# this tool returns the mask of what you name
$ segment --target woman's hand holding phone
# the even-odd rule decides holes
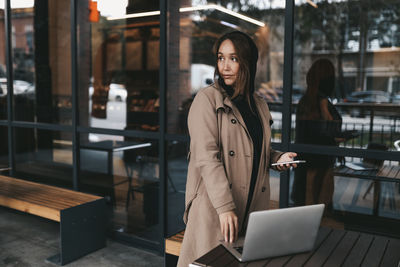
[[[276,163],[271,164],[271,166],[275,167],[276,169],[280,171],[284,171],[292,167],[296,168],[298,163],[301,163],[301,161],[297,161],[297,163],[294,159],[297,155],[297,153],[292,152],[283,153]]]

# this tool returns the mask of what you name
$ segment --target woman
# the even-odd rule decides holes
[[[188,122],[189,133],[191,138],[186,193],[186,205],[184,220],[187,225],[178,263],[178,267],[187,265],[219,244],[219,239],[234,243],[240,232],[244,232],[248,215],[251,211],[268,209],[270,196],[269,185],[269,167],[271,163],[292,160],[297,153],[284,153],[271,150],[270,141],[272,119],[266,103],[254,94],[254,81],[258,56],[258,50],[252,39],[243,33],[236,31],[224,35],[215,43],[214,50],[217,63],[215,74],[216,80],[214,84],[199,91],[192,103],[189,113]],[[291,166],[288,164],[277,167],[278,170],[285,170]]]
[[[325,145],[336,146],[338,143],[346,140],[341,132],[342,118],[329,99],[335,88],[335,72],[333,64],[327,59],[319,59],[313,63],[306,76],[307,90],[305,94],[299,102],[296,114],[296,143]],[[329,213],[332,206],[332,200],[334,189],[333,172],[333,168],[335,161],[335,157],[331,156],[308,154],[302,154],[301,157],[308,161],[306,165],[302,166],[295,171],[295,176],[293,188],[292,197],[296,205],[323,203],[327,205],[327,210]]]

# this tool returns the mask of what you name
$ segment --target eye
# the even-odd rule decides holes
[[[234,62],[238,62],[238,61],[237,57],[231,57],[231,60]]]
[[[221,56],[219,56],[218,59],[218,61],[223,61],[225,59]]]

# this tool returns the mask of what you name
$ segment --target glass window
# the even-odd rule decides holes
[[[396,18],[398,14],[399,2],[388,0],[379,2],[329,1],[318,1],[315,7],[304,1],[297,1],[295,10],[294,61],[298,67],[294,68],[294,83],[304,88],[302,101],[295,105],[294,113],[296,123],[292,138],[292,142],[325,145],[331,145],[355,148],[367,148],[369,143],[380,143],[387,146],[392,150],[394,141],[400,138],[398,126],[396,122],[400,112],[398,101],[398,75],[400,60],[400,41],[397,30],[400,25]]]
[[[4,126],[0,126],[0,136],[1,140],[3,140],[0,144],[0,173],[1,173],[7,169],[9,165],[8,156],[8,128]]]
[[[5,44],[6,44],[5,40],[6,40],[4,20],[4,6],[0,6],[0,36],[1,40],[3,40],[0,44],[0,120],[7,120],[7,88],[6,67],[6,53],[5,55],[6,49]]]
[[[71,124],[71,96],[70,29],[70,1],[65,0],[61,1],[50,0],[46,1],[29,1],[21,2],[11,0],[12,46],[12,51],[14,74],[14,96],[15,120],[34,122]]]
[[[81,187],[83,191],[98,195],[104,196],[106,200],[108,213],[109,225],[109,230],[123,234],[134,235],[149,240],[158,242],[160,237],[159,226],[159,186],[158,140],[152,140],[137,138],[119,136],[92,134],[81,134],[81,149],[80,153],[81,167],[80,173]]]
[[[343,212],[379,216],[389,218],[400,219],[399,210],[396,204],[399,200],[398,187],[396,183],[397,176],[396,175],[400,170],[398,162],[381,160],[377,160],[366,158],[360,158],[346,157],[342,159],[341,165],[339,164],[331,171],[327,169],[325,173],[331,172],[333,179],[330,186],[325,185],[318,197],[322,200],[330,197],[332,205],[331,215],[336,215],[336,219]],[[317,186],[317,180],[312,186],[308,184],[301,184],[301,175],[304,170],[310,173],[310,168],[306,169],[300,167],[291,173],[291,203],[294,204],[302,197],[306,204],[313,204],[315,197],[315,190]],[[309,173],[307,176],[307,183],[313,178]],[[298,189],[304,189],[305,194]]]
[[[124,0],[114,1],[98,0],[100,1],[89,1],[90,7],[89,19],[87,14],[88,2],[78,1],[79,42],[78,47],[80,57],[78,58],[79,86],[80,124],[86,126],[115,129],[158,131],[159,127],[158,117],[159,101],[159,39],[160,35],[159,22],[159,6],[158,1],[150,1],[139,3]]]
[[[188,164],[187,157],[187,152],[189,149],[189,142],[174,140],[166,143],[167,147],[167,182],[168,186],[167,203],[168,218],[167,225],[168,226],[167,235],[172,235],[180,231],[185,228],[185,226],[182,219],[184,211],[186,181]]]
[[[14,128],[16,169],[16,176],[24,179],[38,181],[44,183],[68,188],[72,188],[72,134],[68,132],[64,132],[44,130],[29,128]]]
[[[264,98],[269,105],[274,123],[272,127],[272,138],[274,142],[281,142],[282,93],[283,77],[284,5],[281,1],[223,1],[218,4],[206,1],[168,1],[168,24],[167,99],[167,132],[173,134],[182,134],[187,135],[187,115],[193,99],[199,90],[214,83],[214,69],[217,57],[213,53],[213,45],[220,36],[227,32],[237,30],[243,31],[253,38],[259,49],[259,57],[256,78],[256,93]],[[168,151],[168,236],[184,228],[182,220],[184,209],[184,196],[186,183],[188,142],[171,140],[167,143]],[[279,207],[279,173],[273,173],[271,181],[275,189],[271,197],[275,207]]]
[[[227,32],[237,30],[243,31],[253,37],[259,49],[259,56],[256,79],[256,86],[257,94],[261,95],[269,104],[273,119],[277,121],[273,125],[273,140],[280,143],[280,136],[283,75],[284,6],[280,1],[225,1],[221,4],[216,4],[206,1],[192,1],[192,5],[187,1],[170,1],[168,6],[170,14],[168,24],[168,59],[167,128],[169,133],[187,134],[187,114],[194,96],[200,89],[214,83],[214,70],[216,59],[212,52],[213,46],[218,37]]]
[[[323,148],[306,153],[299,153],[299,157],[306,159],[307,163],[298,167],[292,174],[292,183],[291,200],[296,205],[319,203],[327,204],[328,212],[344,211],[378,216],[393,217],[399,211],[395,207],[397,196],[395,188],[398,171],[398,163],[380,159],[371,151],[398,151],[398,141],[400,137],[400,126],[398,122],[400,111],[397,101],[400,57],[400,41],[397,30],[400,25],[398,21],[400,2],[391,0],[377,1],[302,1],[295,1],[295,16],[294,53],[293,84],[298,84],[305,89],[298,103],[294,105],[292,133],[292,142],[299,144],[365,149],[371,157],[360,158],[340,157],[322,154]]]

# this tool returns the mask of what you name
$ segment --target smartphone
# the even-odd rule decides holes
[[[271,164],[271,166],[275,166],[289,164],[295,164],[304,163],[307,161],[303,160],[295,160],[291,161],[287,161],[285,162],[275,163]]]

